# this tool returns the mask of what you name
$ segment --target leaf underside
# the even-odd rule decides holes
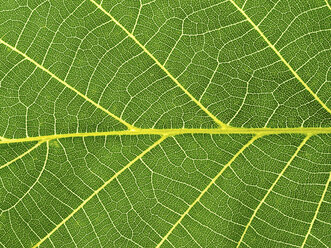
[[[254,247],[331,247],[331,172],[331,102],[330,65],[331,16],[329,1],[289,0],[267,1],[237,0],[171,0],[113,0],[95,1],[3,0],[0,6],[0,247]]]

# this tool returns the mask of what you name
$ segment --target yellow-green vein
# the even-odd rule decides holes
[[[208,190],[217,180],[222,174],[232,163],[240,154],[244,152],[245,149],[251,145],[254,141],[260,137],[259,135],[256,135],[237,152],[229,161],[220,171],[211,181],[207,186],[199,195],[196,199],[187,209],[181,216],[178,220],[172,227],[168,232],[157,245],[156,248],[159,248],[167,239],[173,231],[180,223],[184,218],[190,211],[195,205],[195,204],[199,202],[202,197]]]
[[[146,47],[137,40],[135,36],[131,33],[120,23],[108,12],[99,4],[93,0],[90,0],[93,4],[105,14],[110,17],[113,22],[117,25],[135,42],[150,58],[154,60],[154,61],[167,75],[170,78],[175,82],[180,89],[184,91],[185,94],[189,96],[194,103],[195,103],[210,117],[220,126],[223,128],[227,128],[229,126],[228,125],[219,120],[219,119],[210,112],[207,108],[203,106],[201,102],[200,102],[174,77],[154,56]]]
[[[328,187],[331,181],[331,171],[329,174],[329,177],[327,181],[323,192],[319,202],[313,218],[309,227],[308,231],[302,244],[301,247],[302,248],[304,247],[309,236],[311,232],[313,226],[316,219],[321,206],[324,198],[326,194]]]
[[[147,153],[157,146],[169,136],[162,136],[162,137],[136,157],[120,170],[115,174],[92,194],[86,199],[64,219],[57,225],[44,237],[37,243],[32,247],[34,248],[38,247],[47,239],[57,230],[63,225],[76,213],[81,209],[95,196],[102,190],[110,183],[120,175],[133,164],[140,159]]]
[[[247,20],[254,28],[260,35],[268,45],[276,54],[280,59],[288,68],[295,77],[305,88],[315,99],[315,100],[319,102],[324,109],[331,113],[331,111],[326,105],[310,88],[303,80],[298,74],[285,59],[276,48],[268,39],[260,29],[250,18],[244,11],[244,10],[239,7],[234,1],[235,0],[229,0],[237,9]]]
[[[42,70],[58,81],[66,87],[71,90],[84,99],[89,102],[97,108],[108,114],[110,116],[123,124],[129,129],[136,129],[135,127],[112,113],[108,110],[103,107],[89,98],[63,80],[61,79],[46,68],[34,60],[24,53],[3,40],[1,38],[0,40],[0,44],[2,44],[6,46],[15,52],[21,55],[22,56],[27,60],[32,63],[40,69]]]
[[[8,166],[18,160],[22,158],[26,155],[33,151],[34,150],[38,147],[43,143],[46,142],[42,140],[40,141],[35,145],[20,155],[8,162],[3,165],[0,166],[0,169],[2,169]]]
[[[275,186],[284,173],[297,155],[301,149],[303,147],[310,137],[310,135],[309,135],[307,136],[306,136],[298,147],[297,149],[285,166],[276,179],[267,192],[254,211],[249,221],[246,226],[242,235],[237,245],[237,248],[239,247],[248,229],[252,222],[258,211],[265,201],[266,199],[272,191]]]
[[[229,127],[225,129],[215,128],[217,129],[139,129],[135,130],[115,131],[101,132],[79,133],[58,134],[52,135],[41,136],[22,138],[0,140],[0,144],[16,143],[21,142],[27,142],[43,140],[48,140],[65,138],[84,137],[108,136],[115,135],[165,135],[172,136],[184,134],[250,134],[259,135],[286,134],[305,134],[309,135],[318,134],[324,134],[331,133],[331,127],[319,128],[278,128],[243,128]]]
[[[19,202],[21,202],[26,195],[28,195],[32,188],[36,185],[43,173],[46,167],[47,161],[48,161],[49,151],[49,141],[46,141],[46,151],[45,160],[42,168],[38,176],[34,182],[24,194],[24,195],[21,196],[17,202],[7,209],[3,209],[2,212],[2,213],[7,212],[16,207]],[[45,142],[40,142],[40,144],[44,143]]]

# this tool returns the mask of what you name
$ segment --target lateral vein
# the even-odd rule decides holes
[[[200,194],[196,199],[187,209],[181,216],[168,232],[157,245],[156,248],[159,248],[168,238],[173,231],[190,211],[195,205],[197,203],[198,203],[203,196],[208,190],[217,180],[223,173],[232,163],[240,154],[244,152],[244,150],[248,147],[256,140],[261,137],[258,135],[256,135],[237,152],[221,170],[211,181],[207,186]]]
[[[42,70],[58,81],[66,87],[71,90],[84,99],[89,102],[96,107],[106,113],[110,116],[123,124],[129,129],[135,129],[135,127],[112,113],[108,110],[103,107],[89,98],[60,78],[43,66],[15,47],[6,42],[0,38],[0,45],[1,43],[22,56],[27,60],[32,63],[40,69]]]
[[[235,0],[229,0],[237,9],[247,20],[260,35],[268,45],[288,68],[295,77],[305,88],[315,99],[315,100],[319,102],[322,107],[330,113],[331,113],[331,111],[326,105],[310,88],[303,80],[298,74],[285,59],[276,48],[268,39],[260,29],[250,18],[244,11],[244,10],[239,7],[234,1]]]
[[[249,221],[246,226],[242,235],[237,245],[237,248],[239,247],[247,231],[256,215],[261,206],[262,206],[266,199],[272,191],[275,186],[279,180],[283,175],[294,159],[297,155],[301,149],[305,144],[311,136],[309,135],[307,136],[306,136],[298,147],[297,149],[285,166],[276,179],[267,192],[254,211]]]
[[[93,4],[105,14],[117,25],[135,42],[149,57],[153,59],[156,64],[166,73],[169,78],[171,78],[184,93],[191,98],[191,100],[195,103],[211,118],[220,126],[227,129],[228,125],[219,120],[219,119],[210,112],[207,108],[203,106],[201,102],[196,99],[176,78],[162,65],[146,47],[137,40],[135,36],[131,33],[120,23],[109,13],[99,4],[95,1],[94,0],[90,0]]]
[[[22,158],[34,150],[38,147],[43,143],[46,141],[43,140],[41,141],[40,141],[35,145],[28,150],[23,153],[15,158],[8,162],[3,165],[0,166],[0,169],[2,169],[8,166],[18,160]],[[3,143],[1,142],[0,142],[1,145]]]
[[[319,202],[313,218],[309,227],[308,231],[302,244],[301,247],[302,248],[304,247],[309,236],[313,226],[316,219],[321,206],[327,191],[329,185],[331,181],[331,171],[329,174],[328,182],[327,180],[326,185],[322,194],[321,198]]]
[[[44,171],[45,170],[49,155],[49,141],[45,141],[46,143],[46,153],[45,158],[42,169],[41,170],[38,176],[34,182],[24,194],[24,195],[21,196],[17,202],[10,207],[6,209],[2,209],[1,215],[2,214],[5,212],[7,212],[16,207],[29,193],[34,187],[38,182]],[[39,142],[41,144],[45,142]]]
[[[53,229],[43,238],[37,243],[32,247],[34,248],[38,247],[47,239],[57,230],[63,225],[76,213],[81,209],[95,196],[102,190],[110,183],[120,175],[133,164],[140,159],[147,153],[157,146],[169,136],[162,136],[162,137],[136,157],[120,170],[115,174],[92,194],[86,199],[64,219]]]

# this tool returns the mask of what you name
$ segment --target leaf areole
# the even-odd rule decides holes
[[[84,1],[2,1],[0,8],[0,247],[264,247],[331,247],[330,229],[331,125],[329,70],[330,44],[330,4],[326,1],[252,1],[248,0],[210,1],[177,0],[131,1],[88,0]]]

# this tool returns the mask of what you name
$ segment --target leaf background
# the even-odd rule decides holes
[[[330,232],[330,89],[330,7],[327,1],[193,1],[185,0],[128,1],[8,1],[1,2],[0,16],[0,246],[5,247],[291,247],[329,247],[331,243]]]

